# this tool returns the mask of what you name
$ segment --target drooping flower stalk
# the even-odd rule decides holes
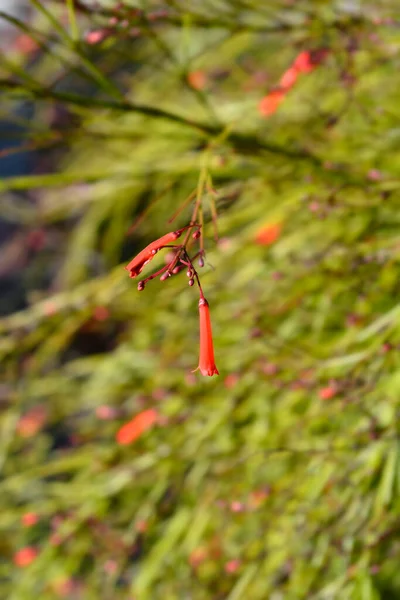
[[[190,224],[178,230],[168,233],[149,244],[125,267],[133,278],[140,274],[145,266],[149,263],[158,251],[167,247],[172,248],[172,258],[168,258],[168,263],[160,269],[138,282],[138,290],[142,292],[148,282],[159,276],[162,282],[185,269],[188,279],[188,285],[192,288],[196,282],[200,293],[199,308],[200,332],[200,355],[198,368],[203,376],[219,375],[215,362],[209,305],[204,296],[199,276],[193,262],[197,258],[199,267],[204,267],[204,245],[202,235],[203,218],[199,199],[195,207]],[[191,256],[189,254],[189,246],[193,240],[198,242],[200,248],[198,252]],[[130,439],[132,428],[130,423],[121,430],[123,439],[125,434]],[[179,244],[171,244],[178,238],[187,230],[184,240]],[[195,223],[200,212],[200,223]],[[135,421],[134,428],[137,426]]]

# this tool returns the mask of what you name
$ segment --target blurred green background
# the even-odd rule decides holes
[[[400,384],[400,316],[399,291],[400,231],[400,15],[397,1],[183,0],[96,3],[30,0],[27,13],[0,13],[4,30],[0,63],[0,313],[1,382],[0,387],[0,597],[13,599],[190,600],[394,600],[400,598],[400,451],[398,425]],[[198,373],[198,296],[182,274],[162,283],[155,279],[141,294],[122,267],[150,241],[189,222],[195,196],[203,201],[206,265],[199,273],[210,306],[219,377],[204,378]],[[325,55],[299,76],[268,116],[259,102],[280,90],[279,80],[303,51],[311,58],[323,49]],[[157,411],[158,422],[130,444],[120,445],[116,437],[121,426],[148,408]],[[218,241],[212,224],[213,197],[218,216]]]

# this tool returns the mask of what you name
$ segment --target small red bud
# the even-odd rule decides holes
[[[192,238],[196,240],[197,239],[199,239],[201,234],[200,231],[201,230],[199,230],[195,231],[192,235]]]
[[[145,285],[144,281],[139,281],[137,287],[138,291],[142,291],[145,287]]]
[[[193,286],[194,284],[194,280],[192,277],[188,282],[189,286]]]
[[[204,267],[204,261],[203,257],[199,257],[198,261],[198,265],[200,268]]]
[[[160,281],[164,281],[170,277],[170,273],[171,272],[167,271],[165,273],[161,275],[160,280]]]
[[[175,275],[179,273],[181,269],[180,268],[179,266],[176,266],[172,271],[173,274]]]
[[[109,36],[110,34],[109,30],[105,28],[102,29],[94,30],[86,32],[85,37],[85,42],[90,45],[95,45],[101,42]]]
[[[192,277],[192,270],[190,269],[188,269],[186,273],[187,277],[190,278]]]

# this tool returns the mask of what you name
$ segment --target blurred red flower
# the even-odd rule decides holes
[[[142,434],[153,426],[158,421],[158,412],[154,409],[148,409],[141,412],[119,429],[115,437],[119,445],[126,445],[131,443],[138,439]]]
[[[316,64],[313,63],[312,56],[311,52],[307,51],[301,51],[293,62],[293,68],[297,70],[297,72],[302,73],[306,73],[310,72],[315,68]]]
[[[320,389],[318,394],[320,399],[324,400],[328,400],[336,396],[336,395],[338,391],[335,385],[329,385],[325,387]]]
[[[34,525],[38,522],[39,518],[37,514],[37,513],[32,512],[28,512],[21,516],[21,521],[24,527],[30,527]]]
[[[280,87],[285,89],[286,90],[290,89],[296,82],[298,77],[299,71],[293,66],[292,66],[284,72],[279,82]]]
[[[47,410],[43,405],[38,405],[33,407],[20,417],[17,423],[16,428],[17,433],[22,437],[27,438],[34,436],[41,431],[47,422],[48,416]]]
[[[255,242],[260,245],[268,246],[274,243],[279,237],[282,231],[282,227],[280,223],[270,223],[263,226],[257,233],[255,237]]]
[[[195,569],[196,568],[204,562],[208,557],[208,552],[206,548],[204,547],[199,547],[197,548],[196,548],[190,553],[189,558],[189,563],[191,567]]]
[[[108,320],[110,316],[110,312],[109,309],[103,306],[96,306],[93,311],[93,317],[96,321],[100,321],[100,322]]]
[[[225,564],[224,570],[225,569],[226,574],[233,574],[237,572],[240,569],[241,565],[241,561],[238,559],[234,559],[229,561]]]
[[[267,95],[263,97],[259,103],[258,107],[259,113],[263,116],[269,116],[273,114],[277,110],[279,106],[285,98],[285,91],[281,89],[277,89],[272,91]]]
[[[16,50],[24,55],[28,55],[39,49],[39,45],[30,35],[26,34],[21,34],[16,38],[14,42],[14,46],[15,50]]]
[[[17,551],[14,555],[13,560],[15,565],[19,567],[24,567],[30,565],[35,559],[38,555],[38,550],[32,546],[26,546]]]
[[[85,40],[87,44],[91,45],[95,45],[101,42],[105,39],[110,36],[111,32],[112,31],[106,28],[102,29],[94,30],[90,31],[85,34]]]
[[[207,81],[207,76],[205,72],[201,70],[196,70],[188,73],[187,80],[190,86],[195,89],[198,90],[202,90],[206,87]]]
[[[309,73],[315,69],[327,56],[328,50],[324,48],[308,51],[303,51],[299,53],[289,68],[284,72],[279,81],[279,87],[262,98],[259,104],[259,113],[263,116],[267,117],[273,114],[278,108],[284,99],[286,94],[295,84],[300,74],[304,73]]]

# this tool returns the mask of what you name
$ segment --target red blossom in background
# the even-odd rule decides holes
[[[224,569],[227,574],[233,574],[237,572],[240,569],[241,565],[241,561],[238,559],[234,559],[229,561],[225,564]]]
[[[328,400],[331,399],[337,395],[338,391],[337,386],[333,384],[332,384],[320,389],[318,393],[320,399],[324,400]]]
[[[109,309],[103,306],[96,306],[93,311],[93,318],[97,321],[101,322],[103,321],[107,321],[110,317],[110,313]]]
[[[19,435],[24,438],[29,438],[34,436],[41,431],[47,422],[48,416],[46,408],[42,405],[38,405],[30,409],[24,414],[20,417],[18,421],[16,426],[16,430]]]
[[[116,435],[117,442],[121,445],[126,445],[132,443],[157,422],[158,418],[158,412],[154,409],[148,409],[141,412],[119,429]]]
[[[255,242],[260,245],[268,246],[274,243],[279,237],[282,231],[282,227],[280,223],[272,223],[265,225],[257,232],[255,238]]]
[[[284,72],[282,76],[279,81],[279,86],[285,90],[285,92],[292,87],[293,87],[297,80],[299,72],[295,67],[296,66],[292,66]]]
[[[28,34],[21,34],[15,39],[14,44],[14,49],[23,54],[24,55],[28,55],[38,50],[39,46],[37,42]]]
[[[106,28],[95,30],[90,31],[85,34],[85,39],[86,43],[90,45],[94,45],[98,44],[103,41],[112,34],[111,30]]]
[[[284,72],[279,81],[279,87],[268,94],[261,99],[258,108],[261,115],[267,117],[273,114],[278,108],[285,98],[289,90],[295,85],[300,74],[306,74],[311,72],[320,64],[324,61],[329,51],[326,48],[316,49],[316,50],[300,52],[288,69]]]
[[[189,85],[193,88],[197,90],[202,90],[206,87],[207,83],[207,74],[202,70],[196,70],[188,73],[187,78]]]
[[[26,546],[17,551],[14,555],[13,560],[15,565],[19,567],[24,567],[28,566],[35,560],[38,555],[38,551],[35,547],[31,546]]]
[[[23,515],[22,514],[21,521],[24,527],[31,527],[35,525],[38,522],[39,518],[37,514],[37,513],[32,512],[28,512]]]
[[[263,97],[259,103],[258,107],[259,111],[262,116],[269,116],[275,112],[283,101],[285,97],[285,91],[278,89],[270,92],[267,96]]]
[[[329,52],[328,48],[320,48],[310,51],[304,51],[299,54],[294,61],[293,66],[297,69],[299,73],[309,73],[325,60]]]
[[[204,547],[199,547],[195,549],[190,553],[189,558],[189,563],[192,568],[195,569],[205,561],[208,557],[208,552],[206,548]]]
[[[315,67],[315,66],[312,60],[312,54],[308,51],[302,51],[296,58],[293,63],[293,68],[299,73],[308,73],[312,71]]]
[[[108,420],[112,420],[118,417],[118,411],[116,408],[109,405],[102,405],[97,407],[95,412],[98,419],[107,421]]]
[[[198,368],[203,376],[207,376],[220,375],[215,364],[211,322],[208,301],[201,295],[199,302],[200,332],[200,355]]]

